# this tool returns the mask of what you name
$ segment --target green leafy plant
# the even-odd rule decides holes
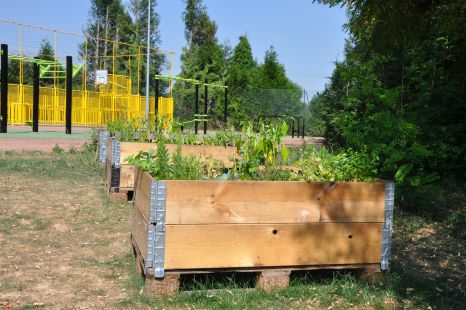
[[[139,152],[135,157],[131,156],[126,159],[129,164],[135,165],[148,172],[155,178],[159,180],[166,179],[170,179],[172,174],[172,168],[169,164],[169,157],[168,152],[162,141],[157,147],[157,151],[155,152],[151,150],[147,152]]]
[[[302,176],[305,180],[310,181],[371,181],[377,173],[377,158],[366,154],[349,150],[335,154],[332,154],[327,150],[323,148],[317,149],[313,147],[307,147],[304,152],[303,157],[298,164],[302,172]]]
[[[140,152],[135,156],[131,156],[127,158],[128,163],[137,166],[151,174],[155,178],[158,180],[190,180],[213,179],[220,177],[224,177],[224,163],[221,161],[215,160],[211,158],[206,158],[202,160],[197,156],[192,155],[188,157],[182,155],[180,144],[169,160],[170,156],[163,142],[158,142],[157,151]]]
[[[242,143],[237,146],[239,153],[243,155],[243,160],[241,162],[237,161],[236,166],[241,179],[246,180],[253,178],[259,171],[261,165],[265,165],[266,169],[271,169],[276,163],[278,155],[281,153],[282,161],[286,162],[288,157],[288,148],[281,143],[288,130],[288,126],[283,122],[277,125],[271,124],[260,124],[259,131],[258,133],[255,132],[251,123],[247,123],[243,124],[242,133]]]

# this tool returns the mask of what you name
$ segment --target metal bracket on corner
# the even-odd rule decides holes
[[[147,270],[153,268],[154,260],[154,256],[155,236],[155,226],[156,225],[148,224],[148,240],[147,257],[145,265],[145,274],[148,274]]]
[[[107,143],[109,135],[109,133],[107,130],[103,129],[102,129],[100,130],[99,131],[99,155],[98,153],[99,159],[98,157],[99,161],[100,164],[105,163],[106,159],[107,151]]]
[[[146,265],[146,269],[151,267],[154,271],[154,276],[157,278],[164,278],[164,265],[165,243],[165,226],[166,204],[166,197],[167,185],[166,181],[158,181],[152,180],[151,184],[150,199],[149,221],[148,234],[148,258],[148,262]]]
[[[112,155],[111,168],[112,166],[111,175],[111,187],[115,189],[116,193],[117,192],[119,191],[120,183],[120,143],[118,140],[114,139],[112,140],[111,149]]]
[[[384,223],[382,229],[381,269],[382,271],[389,270],[390,265],[391,249],[392,238],[393,224],[393,211],[394,207],[395,187],[394,183],[385,183],[385,198],[384,219]]]

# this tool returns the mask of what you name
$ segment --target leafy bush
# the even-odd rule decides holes
[[[302,171],[302,177],[307,181],[313,182],[318,181],[371,181],[377,174],[377,158],[369,156],[365,154],[349,150],[335,154],[332,154],[324,148],[317,149],[313,147],[307,147],[304,152],[303,157],[298,164]]]

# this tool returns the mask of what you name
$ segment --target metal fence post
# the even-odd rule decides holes
[[[297,118],[297,138],[299,138],[300,134],[300,118]]]
[[[66,134],[71,134],[72,132],[72,57],[67,55],[66,60]]]
[[[159,81],[156,77],[155,82],[155,98],[154,117],[155,125],[157,126],[158,113],[159,109]]]
[[[225,85],[224,102],[224,121],[225,127],[227,124],[228,107],[228,89],[226,85]]]
[[[204,134],[208,133],[207,132],[207,120],[208,102],[208,89],[207,82],[206,80],[205,89],[205,94],[204,114],[204,118],[203,116],[204,122]]]
[[[34,132],[38,132],[39,114],[39,94],[40,90],[39,79],[39,66],[36,62],[33,65],[33,122],[32,131]]]
[[[194,120],[195,128],[195,133],[197,136],[198,130],[198,124],[197,120],[199,112],[199,84],[196,84],[195,87],[195,117],[194,115],[195,121]]]
[[[1,103],[1,107],[0,114],[1,118],[0,127],[0,133],[7,133],[8,111],[8,44],[1,44]]]

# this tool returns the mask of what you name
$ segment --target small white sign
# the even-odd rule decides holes
[[[108,71],[106,70],[96,70],[95,77],[96,75],[96,83],[97,85],[104,84],[102,85],[107,85],[108,81]]]

